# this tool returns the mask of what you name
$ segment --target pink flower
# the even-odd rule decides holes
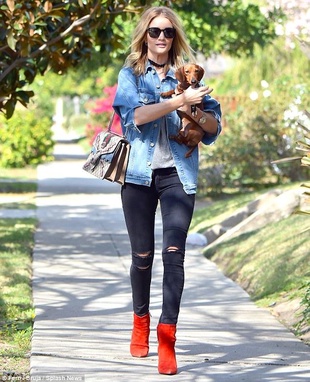
[[[109,121],[112,115],[113,111],[112,105],[114,100],[117,87],[117,85],[112,86],[104,88],[105,97],[96,100],[92,102],[89,106],[90,112],[100,116],[95,119],[104,121]],[[108,129],[108,125],[98,125],[98,120],[96,123],[94,120],[94,124],[88,124],[86,130],[86,134],[89,139],[90,144],[92,145],[97,134],[104,130]],[[121,124],[120,123],[120,119],[118,115],[115,115],[113,121],[111,128],[111,131],[115,132],[120,135],[122,134]],[[99,117],[103,114],[103,118]],[[106,123],[108,122],[101,122]]]
[[[99,114],[106,112],[111,112],[113,111],[112,106],[116,91],[117,85],[113,85],[115,86],[104,88],[104,92],[107,96],[103,98],[101,98],[95,101],[95,105],[91,110],[92,113]]]

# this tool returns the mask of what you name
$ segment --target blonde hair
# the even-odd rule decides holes
[[[176,31],[176,34],[173,40],[168,59],[167,66],[171,66],[178,67],[184,65],[186,58],[192,62],[195,62],[193,51],[187,41],[181,22],[175,12],[169,8],[164,6],[152,7],[146,10],[142,15],[133,33],[131,46],[131,52],[128,56],[125,62],[125,66],[132,67],[136,75],[140,75],[144,73],[147,60],[147,53],[146,36],[149,25],[153,19],[159,16],[164,16],[169,20]]]

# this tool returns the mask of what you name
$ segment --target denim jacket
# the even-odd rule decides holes
[[[165,79],[161,80],[154,69],[148,64],[144,75],[137,77],[133,72],[132,68],[126,67],[122,68],[119,74],[118,83],[115,99],[113,103],[113,108],[120,117],[123,133],[131,144],[130,156],[125,181],[131,183],[147,186],[151,186],[152,176],[152,171],[151,167],[154,150],[158,136],[160,123],[160,119],[152,121],[143,125],[137,126],[134,121],[134,112],[137,107],[165,101],[160,98],[160,93],[168,91],[175,88],[178,82],[175,77],[174,72],[171,68],[167,74]],[[181,182],[186,193],[191,194],[196,193],[197,188],[198,170],[199,165],[198,160],[198,146],[189,158],[184,157],[186,153],[189,149],[185,144],[180,144],[173,140],[169,140],[174,162]],[[214,143],[221,131],[221,126],[220,121],[221,115],[221,111],[219,103],[208,95],[203,99],[204,111],[211,112],[218,121],[218,128],[217,133],[214,137],[206,134],[201,142],[208,145]],[[181,121],[176,111],[173,111],[165,116],[168,135],[176,135],[181,127]]]

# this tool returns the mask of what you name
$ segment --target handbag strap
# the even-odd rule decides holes
[[[108,129],[107,128],[108,132],[111,132],[111,128],[114,120],[115,114],[116,114],[114,110],[113,112],[109,122]]]
[[[126,138],[124,134],[120,134],[114,131],[112,131],[112,126],[116,113],[114,110],[110,119],[108,127],[107,132],[111,133],[116,136],[123,138],[127,139]]]

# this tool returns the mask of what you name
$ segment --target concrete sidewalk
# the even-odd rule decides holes
[[[203,257],[198,248],[189,247],[186,256],[186,281],[178,327],[176,348],[178,364],[178,374],[174,376],[159,375],[157,371],[157,353],[156,328],[161,308],[161,288],[162,268],[160,250],[161,225],[159,215],[156,227],[157,247],[152,284],[150,354],[148,358],[138,359],[130,356],[129,347],[132,324],[131,292],[129,279],[130,249],[123,218],[118,185],[93,178],[81,169],[86,157],[75,145],[56,145],[56,160],[38,168],[38,184],[37,213],[40,223],[36,236],[33,263],[33,292],[36,311],[31,357],[31,376],[33,381],[139,381],[177,381],[254,382],[268,381],[297,382],[310,380],[309,348],[296,338],[267,311],[256,307],[243,290],[220,272],[214,264]]]

